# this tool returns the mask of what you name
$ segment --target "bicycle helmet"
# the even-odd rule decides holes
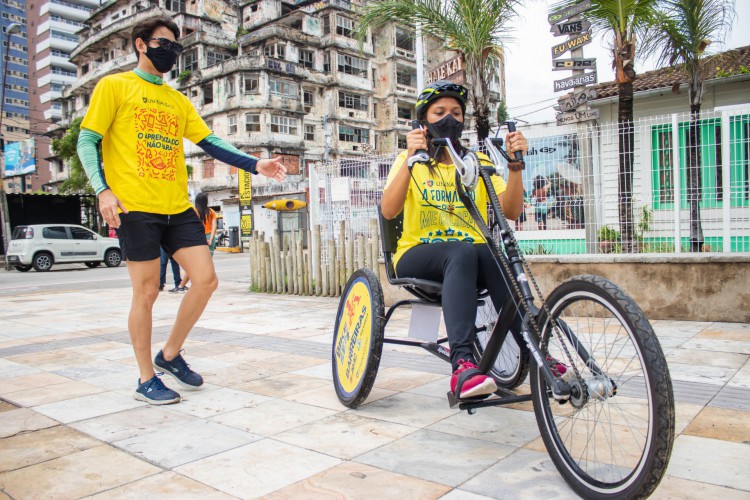
[[[455,97],[460,104],[464,115],[466,110],[466,104],[468,96],[468,90],[464,87],[458,84],[445,80],[439,80],[429,84],[425,89],[420,92],[415,105],[416,117],[419,120],[423,120],[427,110],[431,103],[436,100],[443,97]]]

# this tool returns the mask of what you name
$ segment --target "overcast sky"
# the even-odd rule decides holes
[[[533,123],[554,120],[555,112],[552,108],[557,99],[568,92],[553,92],[553,81],[573,75],[570,71],[552,71],[551,47],[567,37],[554,37],[549,31],[550,26],[547,19],[550,7],[554,2],[551,0],[546,2],[530,2],[519,11],[521,15],[517,29],[513,35],[515,40],[506,44],[507,57],[506,62],[507,103],[511,117],[517,117]],[[750,0],[736,0],[736,17],[733,29],[723,47],[723,50],[750,45],[750,31],[747,27],[750,22]],[[583,47],[584,57],[597,59],[598,83],[614,80],[614,74],[611,68],[611,53],[607,46],[607,42],[596,38],[593,42]],[[655,69],[654,61],[636,61],[636,73]]]

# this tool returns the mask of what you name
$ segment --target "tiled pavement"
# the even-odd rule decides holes
[[[37,293],[6,298],[0,311],[0,498],[204,498],[442,498],[456,500],[490,498],[576,498],[538,444],[538,431],[530,404],[481,410],[473,416],[449,409],[446,401],[449,366],[426,353],[387,344],[374,389],[365,405],[354,411],[339,405],[331,383],[330,350],[337,299],[249,294],[241,283],[223,283],[185,346],[189,362],[208,382],[200,391],[183,392],[184,402],[166,407],[151,407],[131,398],[137,373],[125,326],[130,299],[128,288]],[[668,472],[653,498],[750,498],[750,324],[655,321],[654,326],[668,358],[676,396],[677,436]],[[160,348],[181,298],[163,292],[155,307],[154,350]],[[396,315],[389,326],[390,334],[404,334],[409,318]]]

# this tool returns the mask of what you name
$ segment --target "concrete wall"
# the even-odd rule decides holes
[[[697,321],[750,322],[750,254],[734,254],[730,255],[672,255],[668,256],[650,255],[586,256],[532,256],[526,257],[539,286],[545,296],[558,284],[575,275],[586,274],[601,275],[611,280],[632,297],[644,311],[649,319],[668,319]],[[390,287],[381,264],[381,282],[384,288],[385,301],[388,306],[395,300],[409,297],[409,293]]]

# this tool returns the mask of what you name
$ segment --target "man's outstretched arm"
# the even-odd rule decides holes
[[[241,151],[214,134],[208,136],[196,144],[212,157],[222,162],[250,172],[254,174],[261,174],[279,181],[283,181],[286,176],[286,168],[281,162],[281,158],[267,159],[258,159]]]

